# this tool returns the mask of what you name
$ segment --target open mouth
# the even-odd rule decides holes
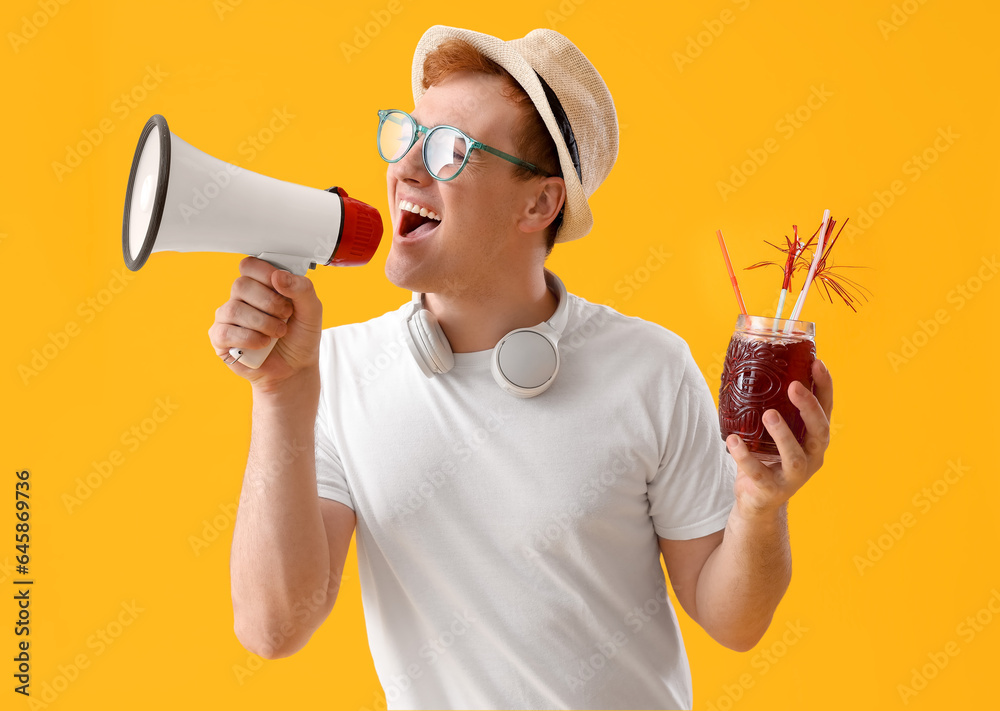
[[[442,219],[434,212],[425,207],[401,199],[399,203],[400,214],[399,229],[400,236],[406,238],[418,238],[426,235],[436,229]]]

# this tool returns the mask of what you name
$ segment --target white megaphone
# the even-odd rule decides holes
[[[343,189],[320,190],[267,177],[219,160],[197,149],[170,132],[165,117],[156,114],[144,125],[132,163],[124,210],[122,244],[125,263],[134,272],[143,266],[151,252],[225,252],[252,255],[300,276],[317,265],[358,266],[368,263],[376,251],[382,235],[382,220],[376,208],[349,197]],[[268,346],[258,350],[230,349],[231,356],[248,367],[259,368],[277,341],[273,338]]]

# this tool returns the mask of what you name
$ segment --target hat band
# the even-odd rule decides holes
[[[574,167],[579,179],[582,185],[582,174],[577,144],[573,132],[572,127],[564,110],[557,96],[537,71],[535,73],[543,89],[555,119],[571,157]]]

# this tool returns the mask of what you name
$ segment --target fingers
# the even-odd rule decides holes
[[[294,317],[297,323],[312,331],[319,332],[322,327],[322,306],[311,280],[303,276],[298,276],[285,271],[276,270],[270,275],[272,287],[290,302],[294,309]]]
[[[777,410],[770,409],[763,414],[762,422],[776,444],[781,460],[780,467],[767,467],[758,461],[738,436],[732,434],[725,443],[739,468],[753,483],[751,491],[744,485],[745,499],[758,508],[774,507],[786,501],[822,466],[825,453],[830,441],[830,415],[833,403],[832,378],[823,364],[818,361],[813,365],[814,393],[798,381],[793,381],[788,389],[789,400],[796,406],[806,427],[806,433],[802,446],[788,425]]]
[[[210,328],[208,332],[210,341],[215,349],[217,355],[224,356],[233,347],[251,350],[256,350],[264,347],[270,343],[270,337],[258,331],[231,324],[223,324],[216,322]]]
[[[748,515],[754,515],[778,509],[788,498],[782,491],[782,483],[780,479],[780,469],[764,465],[752,454],[746,445],[738,435],[732,434],[726,439],[726,444],[737,465],[737,475],[735,492],[737,497],[737,503],[741,512]]]
[[[810,464],[809,459],[793,432],[778,412],[772,409],[765,412],[761,420],[777,446],[781,459],[781,465],[782,479],[796,489],[807,480],[810,473]],[[796,380],[793,384],[802,385]]]
[[[265,285],[270,284],[271,274],[278,269],[266,261],[253,257],[245,257],[239,264],[239,268],[240,274],[260,282]]]
[[[812,370],[814,385],[814,393],[826,415],[827,419],[831,419],[833,403],[833,386],[832,377],[824,362],[817,359],[813,364]]]
[[[810,459],[812,470],[818,469],[822,465],[825,451],[829,447],[830,437],[830,421],[829,416],[832,409],[832,379],[824,367],[814,365],[813,372],[819,376],[814,379],[815,393],[810,393],[807,388],[797,381],[790,386],[788,393],[790,400],[798,409],[806,428],[806,433],[802,446]]]
[[[231,297],[229,303],[238,303],[249,307],[256,311],[280,320],[288,319],[293,314],[293,306],[289,299],[277,293],[269,287],[249,277],[241,276],[234,281],[231,291]]]
[[[267,336],[279,338],[287,332],[287,325],[283,320],[270,315],[242,301],[232,299],[216,310],[216,324],[230,325],[258,332]]]
[[[208,333],[216,354],[225,358],[231,348],[258,350],[267,346],[276,338],[275,352],[281,356],[276,360],[272,357],[267,361],[275,364],[270,369],[272,375],[289,370],[295,371],[316,363],[322,327],[322,305],[310,280],[290,273],[260,259],[249,257],[242,260],[239,265],[240,275],[233,283],[230,299],[216,311],[215,320]],[[235,370],[259,374],[260,370],[249,370],[237,362],[229,366]]]
[[[270,285],[271,274],[277,271],[275,267],[259,259],[248,257],[240,262],[241,276],[236,279],[231,290],[231,298],[216,311],[215,321],[209,331],[210,340],[218,355],[223,356],[233,347],[255,350],[268,345],[272,337],[279,338],[287,332],[286,320],[292,315],[293,309],[291,301],[273,290]]]
[[[739,469],[758,482],[769,481],[773,479],[773,472],[756,458],[738,435],[732,433],[726,440],[726,446],[736,462]]]

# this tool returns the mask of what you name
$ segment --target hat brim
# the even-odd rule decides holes
[[[458,39],[466,41],[488,58],[496,62],[512,75],[529,96],[555,143],[566,188],[566,199],[562,223],[559,228],[555,239],[556,243],[568,242],[584,236],[592,229],[593,218],[584,189],[573,163],[570,153],[537,75],[534,70],[523,56],[507,42],[486,34],[458,28],[436,25],[428,29],[420,39],[414,53],[411,75],[412,91],[415,104],[425,92],[423,85],[423,68],[425,57],[447,39]]]

